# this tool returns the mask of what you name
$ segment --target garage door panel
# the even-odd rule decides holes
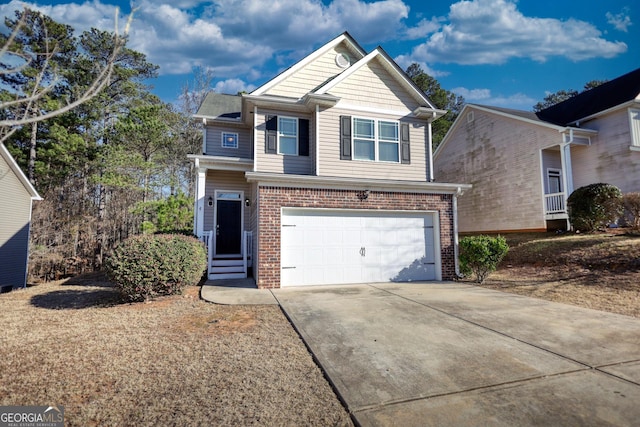
[[[420,212],[391,212],[306,209],[284,209],[282,223],[296,226],[283,228],[282,247],[282,286],[420,280],[433,280],[437,277],[435,264],[434,219],[432,213]],[[286,271],[283,267],[296,267]]]

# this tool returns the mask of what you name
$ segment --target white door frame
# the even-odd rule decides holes
[[[213,234],[214,256],[221,257],[227,257],[242,256],[242,237],[244,233],[245,226],[244,221],[244,191],[230,190],[219,190],[214,191],[214,209]],[[217,231],[218,217],[217,219],[218,211],[218,200],[233,201],[237,199],[227,198],[221,198],[219,194],[235,194],[239,195],[238,201],[241,207],[240,216],[241,225],[240,242],[240,253],[234,254],[217,255]]]

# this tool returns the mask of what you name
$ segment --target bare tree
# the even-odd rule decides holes
[[[108,85],[111,79],[115,62],[120,51],[124,47],[133,17],[133,12],[129,15],[122,34],[118,30],[118,20],[119,8],[115,14],[115,30],[113,34],[113,47],[107,63],[99,65],[95,78],[82,92],[70,99],[65,104],[49,110],[43,110],[36,107],[37,102],[55,88],[57,82],[62,79],[52,60],[57,51],[57,46],[52,46],[46,37],[43,52],[29,52],[22,49],[15,42],[17,37],[26,24],[28,18],[32,11],[26,8],[8,36],[0,38],[2,45],[0,49],[0,59],[2,63],[0,74],[5,76],[19,73],[30,65],[37,63],[39,67],[36,71],[35,83],[29,93],[15,93],[12,99],[0,99],[0,111],[11,109],[22,112],[18,116],[4,115],[0,118],[0,143],[4,143],[19,127],[36,123],[58,116],[71,110],[86,102],[101,92],[104,87]],[[43,28],[41,29],[45,34],[47,30],[44,22],[39,21]]]

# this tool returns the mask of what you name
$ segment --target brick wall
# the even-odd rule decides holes
[[[316,189],[276,187],[259,187],[259,210],[258,214],[259,228],[259,251],[257,259],[258,275],[256,281],[258,288],[280,288],[280,254],[281,207],[289,207],[387,210],[430,210],[439,212],[442,273],[442,280],[452,280],[455,276],[453,228],[452,194],[436,194],[371,191],[366,200],[360,201],[358,197],[359,190]]]

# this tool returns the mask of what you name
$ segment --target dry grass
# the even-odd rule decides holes
[[[483,286],[508,292],[610,312],[632,316],[640,317],[640,236],[625,233],[625,229],[605,233],[587,234],[526,234],[506,235],[510,248],[510,252],[496,272],[492,274]]]
[[[188,288],[185,295],[165,298],[150,303],[123,304],[108,283],[98,282],[95,277],[84,283],[54,282],[0,295],[0,322],[2,326],[2,356],[0,360],[0,405],[38,405],[59,404],[65,406],[66,426],[147,425],[351,425],[350,419],[304,345],[277,306],[220,306],[200,301],[197,287]]]

